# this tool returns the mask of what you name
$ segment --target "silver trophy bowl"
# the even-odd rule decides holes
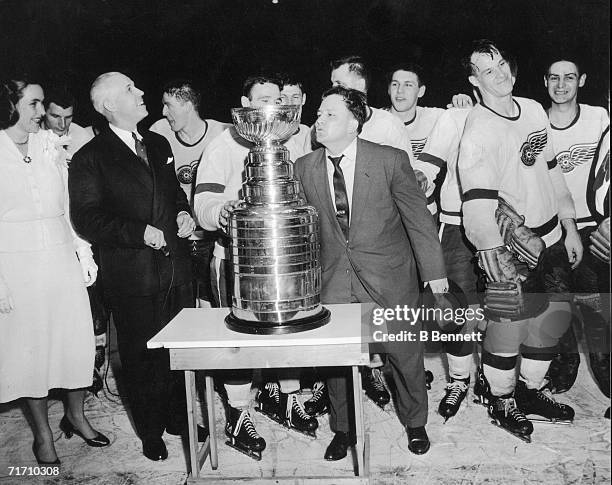
[[[231,259],[233,270],[232,310],[225,323],[231,329],[242,333],[269,334],[292,333],[316,328],[327,323],[331,313],[320,305],[321,278],[318,215],[314,207],[306,205],[300,197],[298,183],[293,176],[293,167],[288,151],[281,143],[298,130],[300,119],[300,106],[267,106],[260,108],[237,108],[232,110],[232,116],[236,129],[241,136],[255,144],[249,152],[245,168],[246,181],[243,186],[244,201],[231,215],[228,230],[231,240]]]

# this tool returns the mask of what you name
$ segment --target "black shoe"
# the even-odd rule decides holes
[[[48,461],[42,460],[40,459],[36,450],[36,442],[34,442],[32,446],[32,450],[35,457],[39,465],[47,465],[45,466],[53,465],[57,465],[55,466],[62,464],[57,456],[55,461]]]
[[[66,438],[69,439],[71,438],[73,434],[78,436],[84,440],[89,446],[94,447],[102,447],[110,445],[110,440],[106,436],[99,432],[94,429],[94,432],[96,432],[96,436],[90,439],[86,438],[79,430],[75,428],[69,420],[65,414],[61,421],[59,426],[62,432],[64,432]]]
[[[164,442],[161,438],[152,438],[154,439],[143,440],[143,452],[144,456],[153,461],[165,460],[168,456],[167,448]]]
[[[385,387],[381,369],[378,368],[372,369],[368,367],[362,367],[362,386],[367,396],[377,405],[382,408],[391,401],[390,395]]]
[[[324,455],[324,459],[328,461],[337,461],[347,456],[347,451],[348,447],[355,445],[356,441],[354,437],[350,437],[348,433],[342,432],[336,432],[331,442],[328,446],[326,450]]]
[[[296,393],[280,393],[280,400],[281,408],[285,410],[284,415],[284,424],[291,429],[308,434],[314,437],[318,424],[316,417],[310,415],[305,412],[304,408],[298,399]]]
[[[406,428],[408,436],[408,447],[411,452],[415,454],[420,455],[425,454],[430,448],[430,442],[424,426],[412,428],[408,427]]]
[[[175,436],[189,437],[188,427],[186,423],[182,426],[171,425],[167,425],[165,431],[169,434]],[[198,442],[205,442],[209,435],[209,432],[207,428],[198,424],[197,426]]]
[[[438,412],[441,416],[445,418],[445,422],[451,417],[456,415],[462,402],[465,398],[467,394],[469,386],[470,378],[465,379],[459,379],[451,378],[451,381],[447,384],[445,397],[441,401],[439,405]]]

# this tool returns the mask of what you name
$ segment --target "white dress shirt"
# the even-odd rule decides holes
[[[352,214],[352,199],[354,182],[356,158],[357,137],[341,152],[335,156],[344,155],[340,162],[340,167],[343,173],[349,206],[349,225]],[[334,165],[328,157],[332,156],[336,157],[326,149],[325,153],[327,165],[327,169],[328,181],[331,194],[332,203],[335,210],[335,193],[333,181],[334,169]]]
[[[133,153],[137,155],[137,153],[135,145],[135,141],[133,137],[133,133],[135,133],[138,139],[142,142],[142,136],[136,131],[132,132],[117,127],[109,122],[109,126],[112,131],[131,149]]]

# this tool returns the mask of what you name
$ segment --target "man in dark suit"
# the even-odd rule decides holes
[[[143,443],[143,454],[151,460],[164,460],[167,456],[167,450],[161,437],[165,429],[169,434],[182,434],[186,428],[186,409],[182,376],[169,370],[167,350],[147,350],[145,343],[167,324],[181,308],[194,306],[187,238],[195,228],[187,199],[176,178],[171,149],[165,138],[149,131],[140,136],[136,124],[148,114],[142,97],[144,93],[136,87],[131,79],[121,73],[113,72],[100,75],[93,83],[90,94],[94,108],[106,118],[109,124],[73,157],[69,173],[70,210],[75,229],[86,239],[99,246],[101,272],[118,335],[118,344],[132,416],[136,430]]]
[[[365,94],[336,85],[324,94],[315,126],[317,139],[323,146],[295,162],[295,175],[300,181],[306,200],[318,210],[320,216],[322,281],[322,303],[372,303],[383,308],[393,308],[397,305],[418,307],[419,284],[416,271],[435,293],[445,293],[448,288],[442,253],[434,222],[426,206],[426,199],[418,187],[407,153],[401,150],[357,139],[367,115]],[[427,416],[427,396],[421,343],[415,343],[386,348],[397,389],[398,417],[407,430],[410,450],[419,455],[429,450],[429,440],[425,431]],[[347,376],[338,370],[328,378],[331,413],[330,424],[335,435],[325,454],[327,460],[342,459],[355,439],[353,426],[349,421],[349,397]],[[419,323],[407,328],[403,326],[407,322],[397,322],[396,329],[416,331],[418,336]]]

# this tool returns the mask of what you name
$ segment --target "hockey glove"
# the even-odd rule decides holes
[[[590,252],[599,259],[607,263],[610,263],[610,218],[608,217],[602,221],[598,227],[590,236],[591,244],[589,247]]]
[[[500,233],[506,245],[520,260],[525,262],[530,269],[534,269],[537,265],[540,254],[545,248],[545,244],[542,239],[538,236],[530,229],[524,225],[525,218],[517,213],[503,198],[499,198],[498,205],[495,213],[496,219]]]

